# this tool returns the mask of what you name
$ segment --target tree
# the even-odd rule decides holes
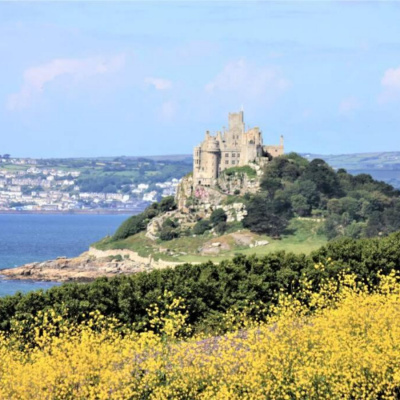
[[[318,190],[329,197],[341,194],[340,182],[336,174],[332,168],[324,161],[320,159],[313,159],[306,168],[303,177],[304,179],[311,180],[316,186]]]
[[[164,226],[160,232],[159,237],[160,239],[164,241],[168,241],[172,240],[177,237],[178,237],[178,232],[173,228],[169,226]]]
[[[142,213],[131,217],[122,223],[113,236],[112,240],[121,240],[138,233],[146,229],[148,221],[146,217],[145,213]]]
[[[300,194],[297,194],[293,196],[292,195],[291,200],[293,210],[297,215],[301,216],[305,216],[310,215],[311,208],[307,201],[307,200],[304,196]]]
[[[268,192],[271,197],[274,197],[276,191],[282,188],[283,186],[280,178],[275,178],[267,176],[264,176],[261,180],[260,185],[261,189]]]
[[[339,225],[338,216],[336,215],[331,215],[331,216],[327,218],[324,224],[323,231],[326,236],[329,240],[336,238],[339,234]]]
[[[382,213],[378,211],[374,211],[370,216],[368,220],[367,225],[365,229],[365,236],[368,237],[372,237],[377,236],[381,234],[383,229],[383,224],[382,222],[383,218]]]
[[[205,233],[207,231],[211,229],[211,225],[209,220],[203,219],[199,221],[198,221],[194,227],[193,229],[193,233],[197,235],[201,235]]]
[[[220,221],[215,227],[215,229],[216,233],[220,235],[226,232],[228,226],[226,222],[224,221]]]
[[[159,203],[158,208],[160,211],[161,212],[166,212],[171,211],[176,209],[176,205],[175,200],[173,196],[167,196],[169,197],[164,197]]]
[[[213,226],[215,226],[222,222],[226,222],[227,218],[227,216],[225,212],[222,208],[218,208],[213,211],[210,217],[210,220]]]
[[[288,225],[288,221],[284,218],[274,213],[273,207],[272,203],[268,202],[263,196],[256,196],[247,204],[247,214],[243,221],[243,226],[254,232],[267,234],[276,237],[280,236]]]

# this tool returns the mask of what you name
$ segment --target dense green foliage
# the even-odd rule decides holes
[[[189,315],[188,322],[195,326],[197,330],[212,330],[215,322],[230,308],[248,307],[252,303],[263,301],[267,306],[275,302],[277,293],[281,291],[296,294],[300,277],[305,276],[311,280],[316,290],[322,278],[331,277],[335,278],[340,272],[346,269],[357,275],[360,280],[373,284],[377,279],[379,270],[386,274],[393,270],[400,271],[400,233],[396,233],[383,238],[359,239],[343,238],[330,243],[308,256],[282,252],[272,253],[263,257],[247,257],[240,255],[231,260],[226,260],[217,265],[210,262],[199,265],[181,265],[173,269],[155,270],[149,273],[140,273],[129,276],[120,276],[113,278],[101,278],[89,284],[70,283],[44,291],[39,291],[0,298],[0,329],[6,331],[10,330],[10,321],[14,316],[18,319],[33,318],[41,310],[49,308],[68,309],[68,318],[75,320],[83,320],[91,311],[98,310],[106,316],[114,316],[124,323],[140,323],[140,329],[150,328],[147,311],[151,304],[157,303],[161,311],[165,306],[162,294],[167,290],[185,299]],[[316,269],[315,264],[321,262],[325,265],[325,269]],[[29,323],[25,333],[30,336]]]
[[[261,190],[258,194],[251,197],[247,204],[248,214],[244,220],[243,225],[255,232],[278,236],[284,232],[289,219],[296,216],[301,217],[320,217],[325,218],[323,233],[330,239],[342,236],[357,238],[384,235],[400,230],[400,191],[385,183],[374,180],[370,175],[362,174],[354,176],[341,169],[335,171],[324,161],[320,159],[315,159],[310,162],[296,154],[292,153],[273,159],[266,167],[260,184]]]
[[[146,210],[139,214],[131,217],[122,223],[113,236],[111,240],[121,240],[145,230],[147,226],[151,219],[162,213],[174,210],[176,206],[173,196],[169,196],[162,199],[160,202],[151,204]]]
[[[226,222],[227,218],[227,216],[224,210],[220,208],[218,208],[213,211],[210,217],[210,222],[215,226],[222,222]]]
[[[197,222],[193,228],[193,233],[196,235],[201,235],[205,233],[207,231],[211,229],[211,224],[209,220],[207,219],[202,219]]]
[[[169,218],[167,218],[164,222],[160,233],[159,238],[164,241],[168,241],[178,237],[179,234],[178,225],[177,223]]]

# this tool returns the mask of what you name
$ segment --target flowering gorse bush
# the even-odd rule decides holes
[[[300,292],[294,296],[282,294],[269,317],[262,322],[249,319],[244,312],[239,319],[230,312],[226,318],[233,328],[237,322],[237,328],[221,336],[187,338],[186,314],[183,299],[172,298],[171,293],[165,292],[164,297],[169,303],[168,312],[161,312],[154,306],[149,309],[150,319],[155,331],[137,332],[97,313],[92,313],[84,324],[66,323],[61,315],[50,310],[37,316],[35,327],[32,331],[32,341],[25,345],[19,339],[24,329],[23,322],[14,323],[11,334],[0,336],[0,399],[11,399],[328,399],[395,399],[400,395],[400,283],[398,277],[393,273],[387,276],[380,276],[380,284],[372,290],[356,281],[352,275],[342,275],[339,280],[325,282],[318,294],[312,291],[310,282],[304,281]]]

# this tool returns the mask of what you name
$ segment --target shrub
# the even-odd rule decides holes
[[[213,211],[210,217],[210,221],[213,226],[215,226],[222,222],[226,222],[227,218],[227,216],[224,210],[220,208],[218,208]]]
[[[176,209],[176,205],[175,200],[173,196],[167,196],[169,197],[164,197],[158,204],[158,208],[160,212],[166,212],[171,211]]]
[[[193,228],[193,233],[197,235],[201,235],[205,233],[207,231],[211,229],[211,225],[209,220],[205,219],[198,221],[194,227]]]
[[[261,303],[254,312],[246,306],[234,307],[218,314],[214,313],[208,320],[222,331],[230,330],[224,335],[201,334],[194,340],[185,340],[192,327],[188,321],[187,306],[190,296],[182,298],[169,291],[161,290],[157,297],[159,304],[150,303],[146,317],[152,324],[154,332],[132,333],[127,323],[117,328],[115,320],[95,311],[83,323],[73,324],[55,309],[48,309],[32,322],[28,316],[15,322],[12,334],[0,336],[1,372],[0,399],[151,399],[227,399],[231,400],[252,399],[398,399],[400,383],[398,367],[400,356],[400,315],[399,300],[400,284],[394,275],[383,277],[373,292],[363,285],[355,285],[354,276],[346,275],[338,281],[326,280],[321,291],[311,294],[308,287],[299,286],[297,298],[281,293],[279,303],[270,311]],[[31,326],[31,346],[24,346],[24,329]],[[324,269],[324,263],[312,266],[317,273]],[[257,281],[248,281],[253,289]],[[298,298],[309,300],[298,303]]]
[[[228,227],[226,221],[220,221],[215,227],[215,229],[216,233],[221,235],[221,234],[225,233]]]
[[[159,238],[164,241],[168,241],[172,240],[177,237],[178,237],[178,232],[174,229],[172,227],[166,226],[165,227],[164,226],[160,232],[159,237]]]
[[[111,240],[121,240],[145,230],[147,226],[148,220],[144,212],[140,214],[131,217],[122,223],[113,236]]]
[[[173,196],[163,198],[159,203],[153,203],[148,207],[140,214],[131,217],[122,223],[115,233],[112,238],[113,241],[124,239],[145,230],[149,221],[161,213],[167,212],[176,209],[176,204]]]
[[[275,213],[273,202],[272,204],[269,200],[262,196],[256,196],[247,203],[247,214],[243,220],[243,226],[254,232],[267,234],[275,237],[279,237],[287,227],[288,221],[283,217]]]

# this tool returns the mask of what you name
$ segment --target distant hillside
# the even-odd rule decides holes
[[[400,188],[400,152],[379,152],[375,153],[359,153],[351,154],[329,155],[306,153],[301,155],[310,160],[317,158],[320,158],[324,160],[335,169],[344,168],[352,174],[366,173],[371,175],[374,179],[381,180],[392,185],[397,188]]]
[[[359,153],[349,154],[332,154],[328,155],[324,154],[302,153],[301,155],[311,161],[312,159],[319,158],[324,160],[335,169],[343,168],[354,175],[362,173],[370,174],[374,179],[383,181],[392,185],[397,188],[400,188],[400,151],[394,152]],[[170,155],[148,156],[142,158],[144,158],[156,161],[182,161],[186,163],[192,162],[192,155],[189,154],[185,155]],[[126,158],[136,159],[139,157],[127,157]]]
[[[353,175],[364,173],[370,174],[374,179],[383,181],[390,184],[395,187],[400,189],[400,151],[394,152],[361,153],[347,154],[334,154],[327,155],[322,154],[304,153],[301,155],[310,160],[319,158],[324,160],[335,169],[343,168]],[[151,156],[143,157],[156,161],[183,161],[186,163],[192,162],[192,155],[177,155]],[[138,157],[126,157],[134,159]]]

